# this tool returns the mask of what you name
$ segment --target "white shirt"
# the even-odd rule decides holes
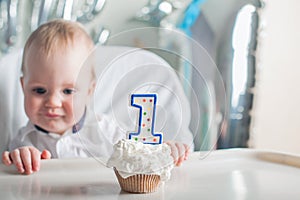
[[[61,158],[84,157],[96,157],[101,159],[105,163],[112,153],[114,144],[121,139],[126,138],[126,133],[120,129],[110,120],[106,116],[96,117],[91,110],[87,109],[84,124],[78,132],[73,133],[72,128],[61,135],[54,133],[47,133],[36,128],[36,126],[29,121],[26,126],[20,129],[18,134],[12,141],[9,146],[10,151],[11,150],[24,146],[33,146],[37,148],[41,151],[45,149],[49,150],[51,152],[52,158]]]

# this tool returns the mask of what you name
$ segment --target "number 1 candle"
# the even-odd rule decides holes
[[[131,97],[131,106],[139,108],[138,123],[138,132],[134,133],[129,133],[129,139],[142,142],[148,144],[161,144],[162,142],[162,133],[154,133],[154,127],[155,117],[156,105],[157,95],[155,94],[132,94]]]

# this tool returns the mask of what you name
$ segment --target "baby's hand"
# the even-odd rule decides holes
[[[172,141],[167,141],[166,144],[168,144],[170,146],[171,150],[171,156],[172,156],[174,160],[174,164],[177,166],[180,166],[185,159],[186,161],[189,154],[189,149],[188,145],[185,144],[180,142]]]
[[[43,150],[45,151],[41,152],[36,148],[32,146],[25,146],[14,150],[10,152],[7,151],[3,152],[2,157],[2,162],[7,166],[11,166],[9,165],[14,164],[19,172],[21,173],[30,174],[34,172],[39,171],[40,167],[40,160],[43,159],[50,159],[51,157],[51,153],[47,150]]]

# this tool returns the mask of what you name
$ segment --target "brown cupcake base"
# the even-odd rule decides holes
[[[127,192],[134,193],[149,193],[154,192],[159,188],[160,182],[160,176],[158,175],[138,174],[124,178],[120,175],[116,169],[114,168],[115,173],[117,177],[119,183],[122,189],[123,190]]]

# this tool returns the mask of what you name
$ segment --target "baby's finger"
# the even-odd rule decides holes
[[[171,156],[172,156],[174,160],[174,164],[176,164],[178,160],[178,153],[176,145],[172,142],[165,142],[170,146],[171,150]]]
[[[172,145],[172,151],[171,156],[172,156],[174,160],[174,163],[176,166],[179,158],[178,152],[176,146]]]
[[[32,172],[32,156],[30,151],[29,148],[20,148],[20,156],[23,163],[23,165],[25,169],[25,173],[27,174],[31,174]]]
[[[32,170],[35,171],[39,171],[40,167],[41,154],[39,150],[35,148],[31,148],[29,149],[31,154]]]
[[[184,144],[185,149],[185,153],[184,160],[188,160],[187,159],[190,153],[190,147],[186,144]]]
[[[7,167],[8,166],[12,164],[12,162],[10,158],[9,153],[10,152],[6,151],[2,153],[2,159],[3,165],[4,163]]]
[[[180,166],[183,161],[184,161],[185,153],[185,148],[183,144],[181,143],[175,143],[178,153],[179,157],[178,155],[178,159],[176,165],[176,166]]]
[[[16,167],[17,169],[20,173],[24,173],[25,169],[24,171],[24,168],[20,155],[19,149],[16,149],[12,151],[10,155],[12,160],[12,161]]]
[[[52,155],[51,154],[48,150],[43,150],[41,154],[41,159],[50,159]]]

